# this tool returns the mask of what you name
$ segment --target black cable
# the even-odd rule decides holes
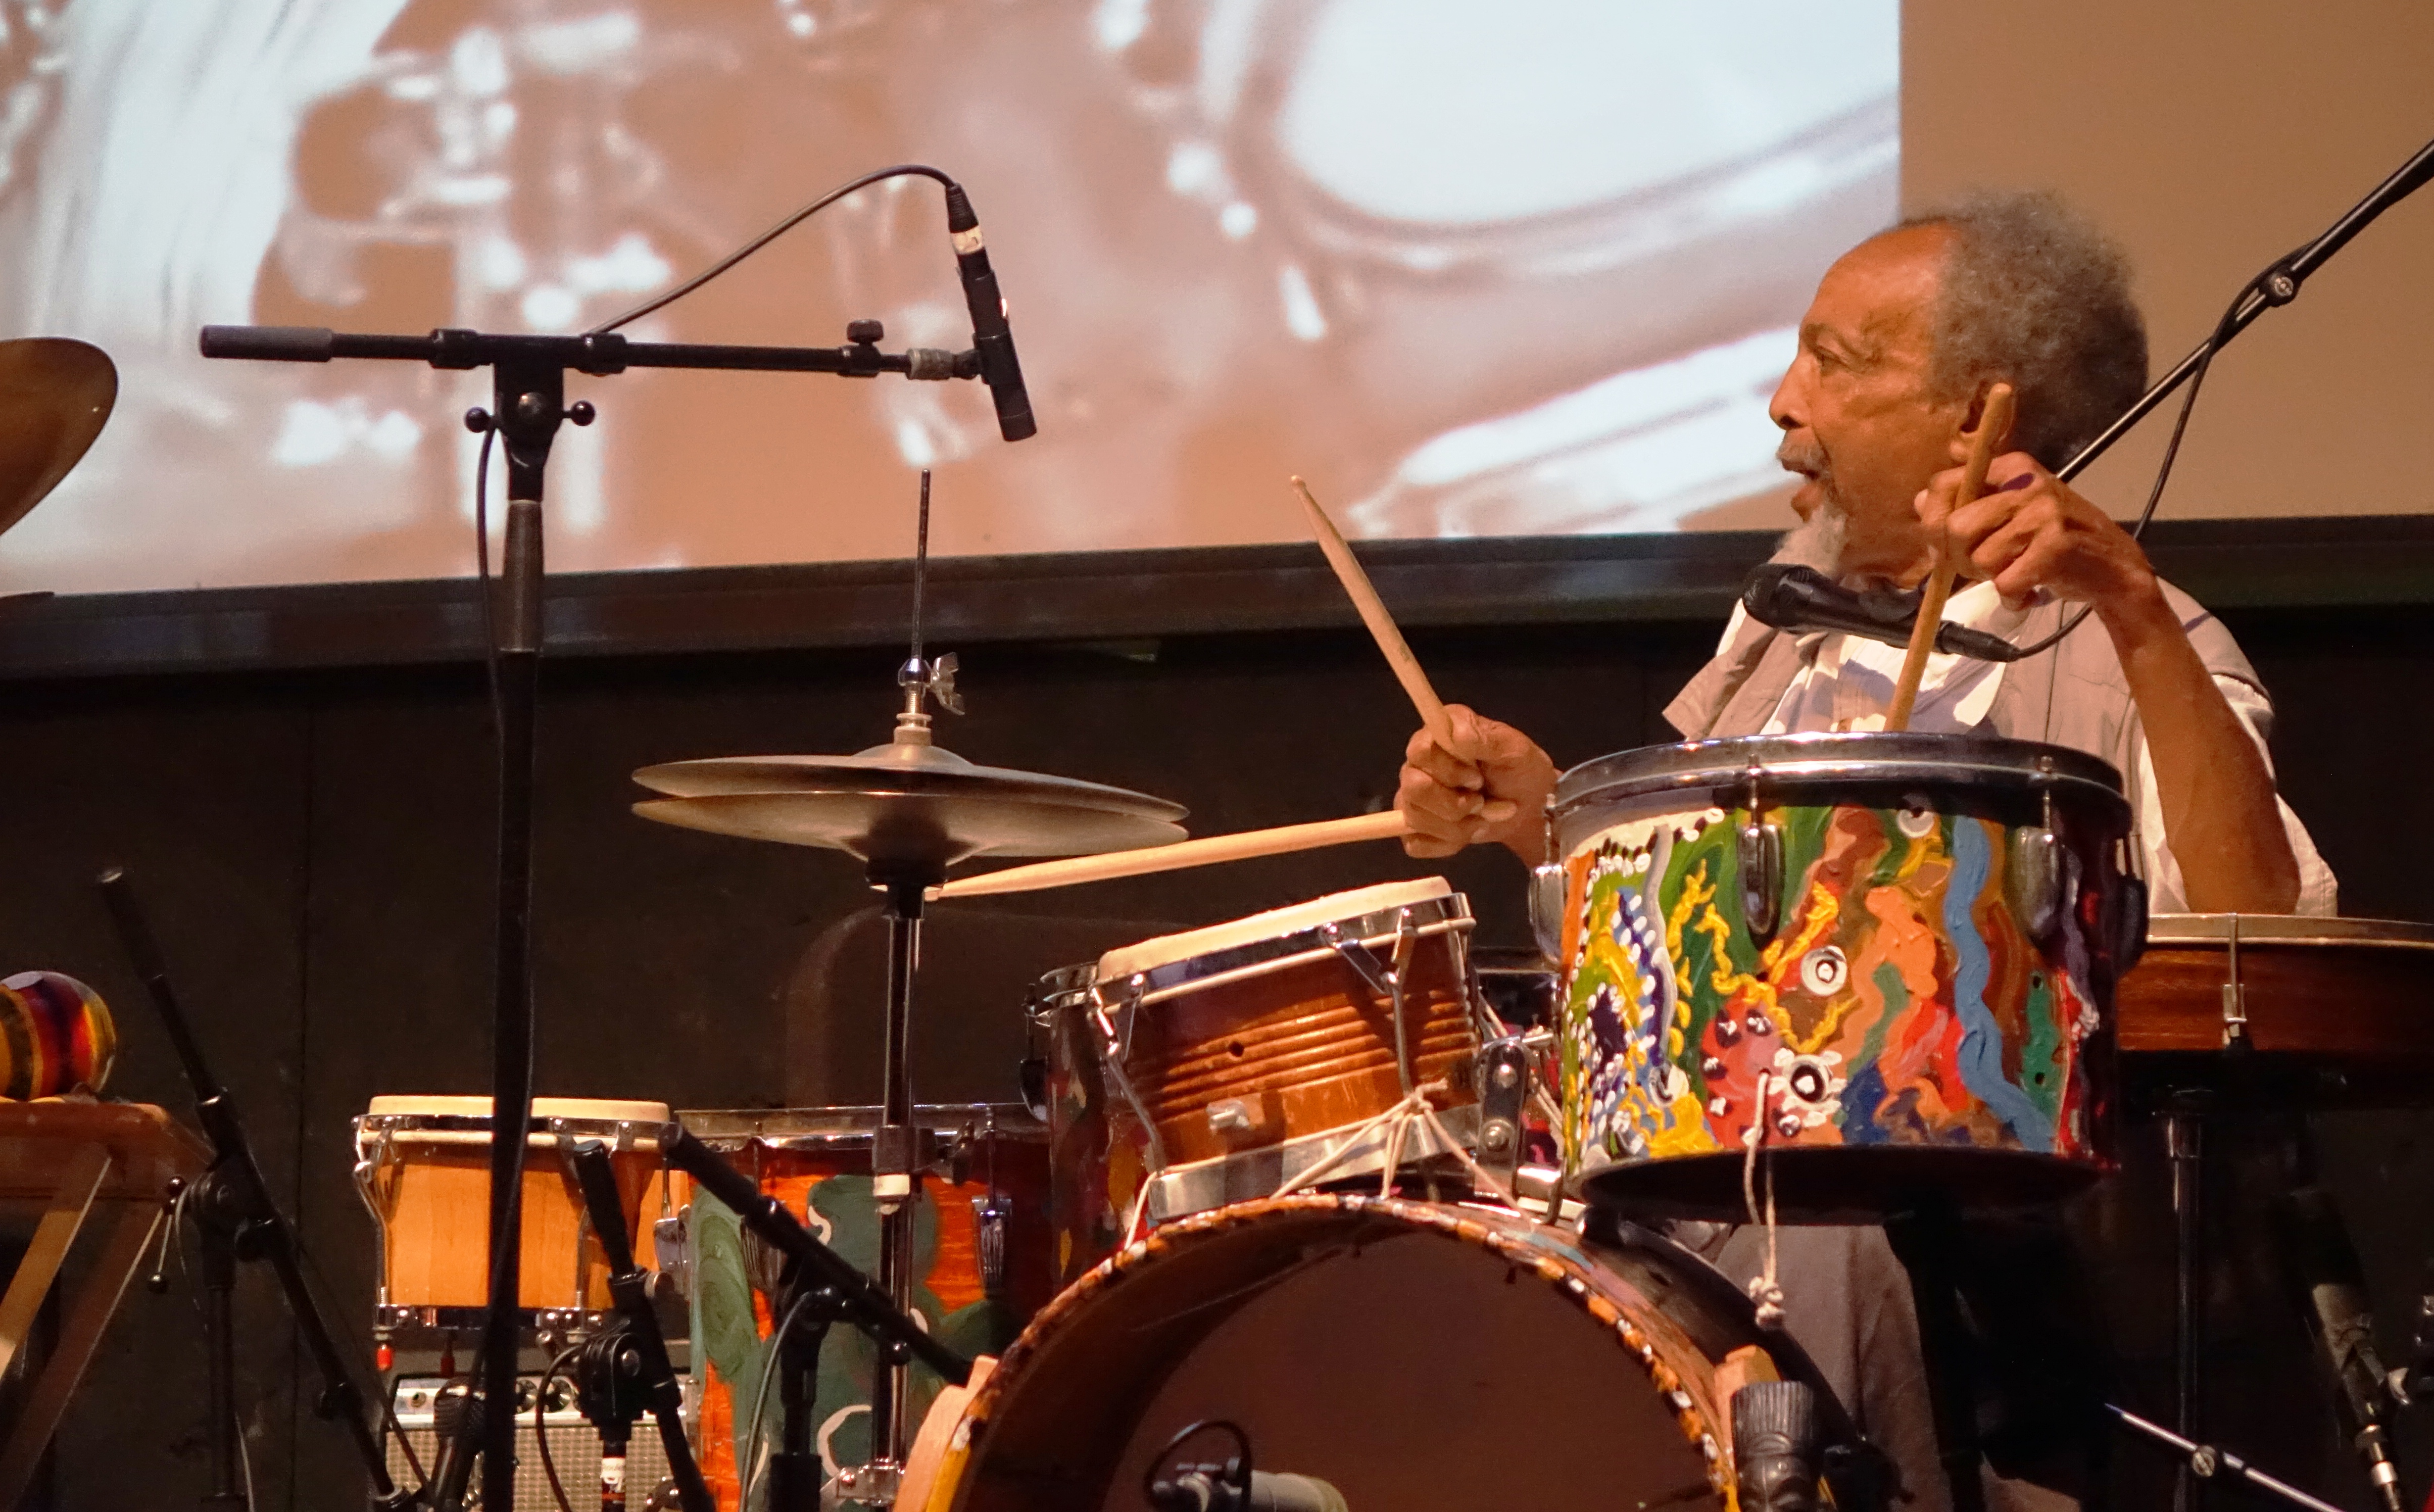
[[[2279,260],[2242,287],[2198,352],[2175,422],[2144,507],[2128,531],[2132,541],[2138,541],[2156,511],[2172,471],[2198,395],[2209,371],[2212,360],[2236,332],[2244,303],[2283,269],[2287,259]],[[2051,648],[2078,628],[2095,608],[2092,604],[2082,606],[2063,626],[2047,637],[2020,650],[2013,661],[2023,661]]]
[[[1240,1451],[1238,1462],[1247,1466],[1252,1454],[1252,1447],[1246,1432],[1230,1419],[1209,1418],[1191,1423],[1173,1435],[1145,1467],[1142,1485],[1144,1500],[1153,1507],[1160,1505],[1157,1489],[1158,1472],[1186,1442],[1205,1432],[1222,1430],[1232,1437]]]
[[[910,163],[886,167],[853,179],[788,215],[745,246],[673,289],[654,297],[592,328],[586,335],[608,334],[677,301],[720,276],[812,215],[862,189],[892,178],[910,175],[927,177],[951,189],[955,181],[939,170],[923,164]]]
[[[555,1466],[549,1443],[546,1418],[549,1386],[566,1365],[585,1347],[576,1343],[562,1350],[547,1367],[536,1392],[534,1413],[540,1457],[550,1487],[560,1512],[574,1512]]]
[[[810,1289],[801,1289],[773,1332],[746,1434],[742,1441],[746,1449],[746,1479],[739,1494],[747,1505],[765,1466],[761,1452],[768,1399],[774,1385],[783,1341],[813,1296]]]
[[[488,469],[499,421],[478,407],[468,412],[467,424],[477,425],[482,438],[476,468],[475,522],[478,597],[483,634],[483,648],[494,732],[504,730],[504,710],[500,678],[500,649],[496,627],[488,538],[487,491]]]

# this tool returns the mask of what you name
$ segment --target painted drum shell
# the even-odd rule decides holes
[[[2086,753],[2030,743],[1940,735],[1819,733],[1688,743],[1603,757],[1564,775],[1550,804],[1552,842],[1566,868],[1560,1045],[1565,1150],[1593,1198],[1635,1214],[1738,1218],[1747,1213],[1740,1177],[1763,1084],[1765,1143],[1779,1212],[1789,1220],[1826,1221],[1877,1215],[1921,1187],[1945,1190],[1970,1210],[2033,1204],[2069,1193],[2110,1166],[2115,1096],[2114,990],[2144,938],[2144,888],[2123,869],[2130,818],[2117,773]],[[1774,847],[1781,884],[1767,903],[1740,899],[1745,871]],[[1754,849],[1745,838],[1753,780],[1769,838]]]
[[[914,1307],[929,1329],[961,1351],[986,1352],[1001,1349],[1057,1290],[1050,1266],[1047,1133],[1020,1105],[917,1106],[917,1151],[924,1165],[916,1227],[920,1263],[914,1280]],[[754,1400],[776,1320],[762,1284],[776,1278],[755,1268],[773,1260],[743,1238],[738,1221],[704,1191],[684,1181],[694,1275],[690,1302],[694,1357],[703,1390],[695,1454],[721,1512],[738,1512],[751,1448]],[[879,1220],[870,1191],[871,1146],[881,1109],[864,1107],[679,1111],[676,1118],[856,1264],[876,1271]],[[859,1463],[867,1452],[870,1351],[859,1333],[832,1327],[820,1353],[820,1449],[842,1463]],[[1009,1200],[1004,1290],[993,1298],[984,1289],[977,1203],[990,1193]],[[917,1422],[941,1383],[925,1366],[914,1367],[910,1397]],[[775,1433],[778,1409],[773,1401],[763,1416],[763,1434]]]

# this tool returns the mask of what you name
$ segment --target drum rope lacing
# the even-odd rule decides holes
[[[1765,1108],[1770,1081],[1774,1079],[1770,1070],[1757,1073],[1755,1096],[1756,1109],[1746,1139],[1741,1188],[1751,1226],[1762,1228],[1766,1241],[1762,1273],[1749,1283],[1748,1294],[1757,1307],[1756,1320],[1761,1329],[1781,1330],[1785,1320],[1785,1296],[1779,1281],[1777,1237],[1778,1231],[1773,1161],[1765,1162],[1765,1200],[1762,1217],[1757,1192],[1757,1178],[1765,1142],[1766,1125]]]

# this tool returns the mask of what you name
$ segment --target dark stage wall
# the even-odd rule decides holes
[[[92,980],[115,1005],[127,1052],[111,1091],[187,1109],[156,1024],[113,946],[89,878],[106,863],[126,864],[155,911],[178,980],[352,1332],[369,1317],[370,1232],[349,1182],[348,1120],[375,1093],[486,1091],[492,761],[478,672],[458,666],[0,682],[0,795],[10,865],[0,868],[0,969],[54,968]],[[539,820],[540,1091],[715,1107],[875,1096],[875,1005],[826,1024],[797,967],[820,935],[869,901],[845,859],[668,830],[629,816],[629,770],[659,759],[763,751],[850,751],[884,736],[899,650],[877,648],[559,661],[546,671]],[[1331,629],[1104,644],[963,644],[970,716],[943,722],[945,742],[978,761],[1130,785],[1185,801],[1201,834],[1356,813],[1384,803],[1412,716],[1373,649],[1354,633]],[[2423,754],[2434,741],[2434,628],[2420,609],[2249,610],[2230,616],[2280,701],[2283,784],[2340,875],[2348,913],[2434,919],[2434,885],[2422,859],[2434,821]],[[1204,922],[1426,868],[1377,846],[973,904],[941,919],[925,962],[918,1027],[925,1095],[1012,1097],[1023,980],[1097,949],[1080,940]],[[1522,724],[1566,763],[1666,737],[1656,712],[1711,646],[1716,623],[1615,621],[1414,634],[1443,692]],[[199,1340],[189,1288],[156,1297],[133,1288],[62,1434],[56,1470],[60,1506],[172,1505],[201,1490]],[[2343,1114],[2322,1129],[2397,1347],[2434,1207],[2434,1122],[2418,1115]],[[338,1434],[299,1405],[300,1361],[267,1284],[253,1277],[241,1301],[249,1435],[264,1509],[357,1504]],[[1473,898],[1486,943],[1523,943],[1519,868],[1502,853],[1466,855],[1443,869]],[[2152,1347],[2161,1278],[2104,1260],[2140,1323],[2121,1335],[2135,1349]],[[2223,1365],[2239,1372],[2274,1325],[2252,1320],[2227,1345]],[[2228,1248],[2245,1269],[2262,1246],[2252,1229]]]

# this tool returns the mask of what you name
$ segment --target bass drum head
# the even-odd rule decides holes
[[[1499,1211],[1358,1196],[1304,1194],[1240,1205],[1169,1224],[1071,1287],[1032,1323],[976,1397],[964,1428],[964,1454],[929,1506],[986,1512],[1045,1507],[1137,1510],[1153,1458],[1182,1428],[1221,1418],[1246,1431],[1257,1468],[1328,1480],[1354,1508],[1462,1508],[1523,1502],[1538,1512],[1613,1507],[1721,1508],[1729,1469],[1710,1351],[1620,1271],[1598,1264],[1565,1232]]]

